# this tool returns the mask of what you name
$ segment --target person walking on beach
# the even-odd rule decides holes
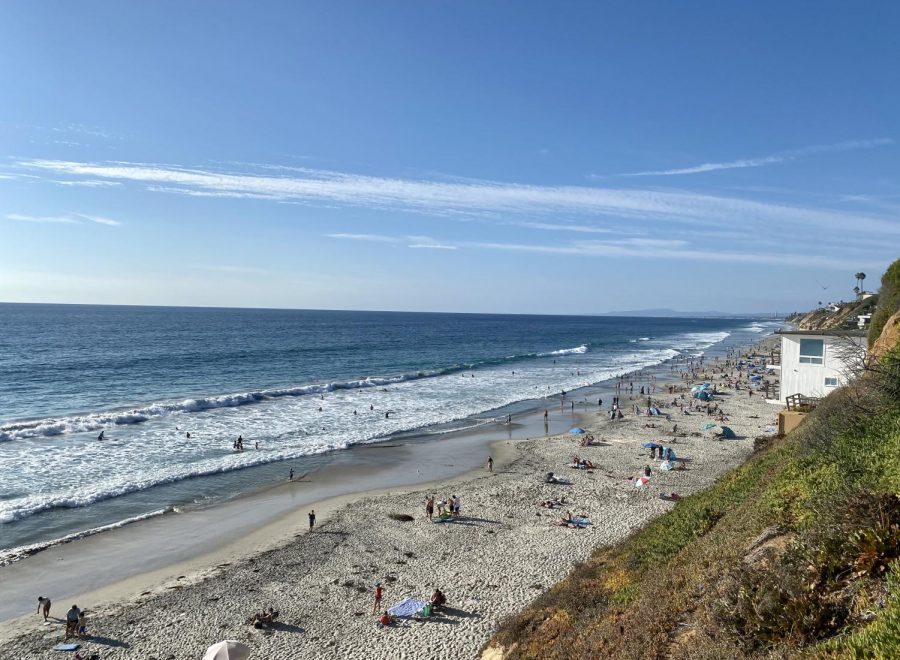
[[[38,606],[37,613],[40,613],[43,609],[43,616],[45,621],[47,621],[49,616],[51,605],[51,601],[49,597],[38,596]]]
[[[372,613],[373,615],[377,613],[380,607],[382,600],[384,592],[384,588],[381,583],[382,582],[377,582],[375,586],[374,601]]]
[[[312,510],[308,513],[309,525],[309,531],[313,531],[314,527],[315,527],[316,515],[314,510]]]
[[[434,499],[435,499],[433,495],[427,495],[424,501],[425,505],[425,517],[429,519],[429,520],[433,518],[434,508]]]
[[[487,460],[487,463],[488,471],[492,473],[493,471],[493,460],[491,456],[489,456]]]
[[[292,481],[293,481],[294,477],[294,469],[292,468],[290,468],[289,475],[289,480]]]

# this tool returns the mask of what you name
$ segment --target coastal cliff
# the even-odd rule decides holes
[[[848,327],[857,328],[857,320],[860,315],[872,314],[876,308],[878,301],[878,295],[859,301],[835,304],[831,307],[822,307],[806,312],[795,313],[786,317],[786,321],[795,325],[802,330],[817,330],[836,329]]]
[[[900,655],[900,454],[900,317],[893,296],[881,298],[893,308],[878,310],[888,318],[875,342],[877,357],[851,384],[832,393],[795,431],[780,439],[758,440],[755,455],[707,489],[681,500],[674,509],[615,546],[601,548],[560,583],[536,599],[526,610],[507,620],[484,650],[483,660],[665,657],[670,658],[894,658]],[[806,329],[838,327],[859,310],[857,305],[828,316],[821,310],[795,316],[791,321]]]

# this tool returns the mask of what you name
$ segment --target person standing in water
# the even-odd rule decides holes
[[[492,473],[493,471],[493,460],[491,456],[489,456],[487,460],[487,463],[488,471]]]
[[[294,469],[292,468],[290,468],[289,475],[289,480],[292,481],[294,480]]]

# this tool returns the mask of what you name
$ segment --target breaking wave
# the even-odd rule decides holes
[[[454,365],[445,368],[381,377],[367,377],[350,381],[261,390],[187,399],[171,402],[158,402],[127,410],[107,411],[62,417],[15,422],[0,426],[0,442],[103,430],[110,427],[137,424],[156,418],[177,414],[195,413],[220,408],[228,408],[254,404],[278,398],[317,395],[343,390],[385,387],[414,380],[424,379],[506,363],[538,358],[583,354],[588,351],[587,344],[572,348],[566,348],[544,353],[533,353],[510,356],[506,358]]]

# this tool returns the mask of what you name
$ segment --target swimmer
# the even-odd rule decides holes
[[[104,432],[103,429],[97,438],[98,441],[103,441],[104,439],[105,430]]]

